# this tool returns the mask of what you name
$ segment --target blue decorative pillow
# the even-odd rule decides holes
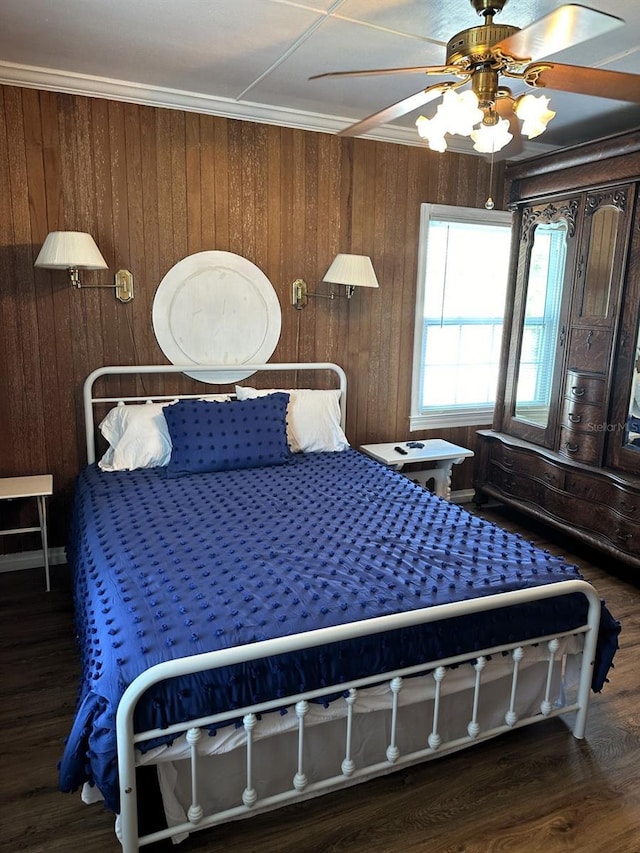
[[[172,478],[187,474],[284,464],[293,457],[287,443],[286,424],[286,413],[289,397],[285,392],[258,399],[225,403],[184,400],[163,409],[173,447],[167,469],[167,476]]]

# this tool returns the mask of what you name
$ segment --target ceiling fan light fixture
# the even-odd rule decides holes
[[[549,98],[543,95],[537,96],[529,94],[519,96],[515,101],[513,109],[517,117],[523,122],[522,131],[529,139],[534,138],[544,132],[549,122],[557,114],[548,108],[549,102]]]
[[[430,149],[443,153],[447,148],[445,134],[470,136],[475,126],[483,120],[484,112],[478,107],[478,99],[472,89],[459,93],[451,89],[444,92],[441,103],[438,107],[435,116],[430,119],[420,116],[416,121],[416,126],[420,137],[426,139]]]
[[[491,154],[499,151],[503,148],[512,140],[513,136],[509,130],[509,122],[505,119],[499,119],[496,123],[491,125],[483,123],[478,129],[472,131],[470,135],[474,143],[473,147],[477,152]]]
[[[460,93],[453,90],[448,90],[443,95],[442,102],[438,107],[436,116],[440,121],[446,133],[470,136],[475,124],[483,120],[483,112],[479,108],[477,95],[470,89]]]
[[[430,119],[420,115],[416,121],[417,132],[419,136],[426,140],[430,149],[442,153],[447,150],[447,144],[445,138],[445,134],[446,130],[437,114],[434,118]]]
[[[540,60],[608,33],[624,25],[623,19],[577,3],[566,3],[556,0],[562,5],[523,28],[493,24],[494,16],[500,12],[509,0],[471,0],[471,4],[485,22],[480,26],[470,27],[454,35],[447,44],[445,65],[418,66],[331,72],[313,77],[336,77],[424,72],[428,75],[448,75],[457,79],[436,83],[389,106],[341,131],[341,136],[359,136],[386,122],[391,122],[420,108],[442,95],[442,102],[433,118],[420,117],[417,121],[418,133],[435,151],[447,150],[446,135],[453,134],[473,137],[475,151],[492,154],[504,148],[515,136],[514,155],[521,152],[521,135],[532,139],[543,133],[555,113],[548,108],[548,98],[523,95],[515,101],[510,90],[501,84],[501,77],[515,78],[533,89],[544,88],[600,98],[606,98],[640,104],[639,75]],[[472,92],[457,93],[458,88],[470,83]]]

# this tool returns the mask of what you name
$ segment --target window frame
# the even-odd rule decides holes
[[[422,355],[424,348],[424,308],[429,231],[429,227],[432,220],[471,224],[493,225],[502,227],[507,226],[511,228],[513,218],[511,212],[426,203],[422,203],[420,213],[417,280],[412,374],[411,405],[409,421],[410,431],[422,430],[435,428],[485,424],[492,422],[495,406],[495,400],[489,405],[460,407],[453,410],[444,407],[431,413],[421,412],[421,389]],[[509,255],[504,260],[508,269]]]

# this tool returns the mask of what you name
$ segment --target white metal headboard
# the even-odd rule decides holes
[[[226,374],[236,365],[195,365],[157,365],[107,366],[96,369],[84,380],[83,397],[87,459],[89,464],[95,462],[95,406],[99,404],[156,401],[182,399],[195,399],[205,396],[206,392],[191,394],[149,394],[137,396],[95,396],[93,389],[97,380],[104,376],[140,375],[145,374],[171,374],[186,373],[193,378],[200,373],[207,374],[207,383],[216,384],[210,374],[217,372]],[[267,363],[237,365],[243,369],[250,369],[254,372],[273,371],[307,371],[330,370],[338,377],[340,394],[341,426],[344,430],[346,423],[346,399],[347,381],[345,372],[339,365],[332,363]],[[229,384],[226,379],[219,384]]]

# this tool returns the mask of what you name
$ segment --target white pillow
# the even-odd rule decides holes
[[[109,411],[98,427],[102,434],[109,443],[109,447],[97,465],[104,471],[128,470],[166,466],[170,458],[172,446],[166,421],[162,409],[176,401],[157,403],[150,402],[142,404],[125,405],[121,403]],[[230,400],[230,395],[211,395],[206,397],[207,401],[226,402]]]
[[[348,448],[349,444],[340,424],[340,390],[283,389],[290,397],[287,409],[287,437],[290,448],[293,452],[341,451]],[[236,395],[239,400],[250,399],[277,392],[277,389],[260,390],[245,386],[236,386]]]

